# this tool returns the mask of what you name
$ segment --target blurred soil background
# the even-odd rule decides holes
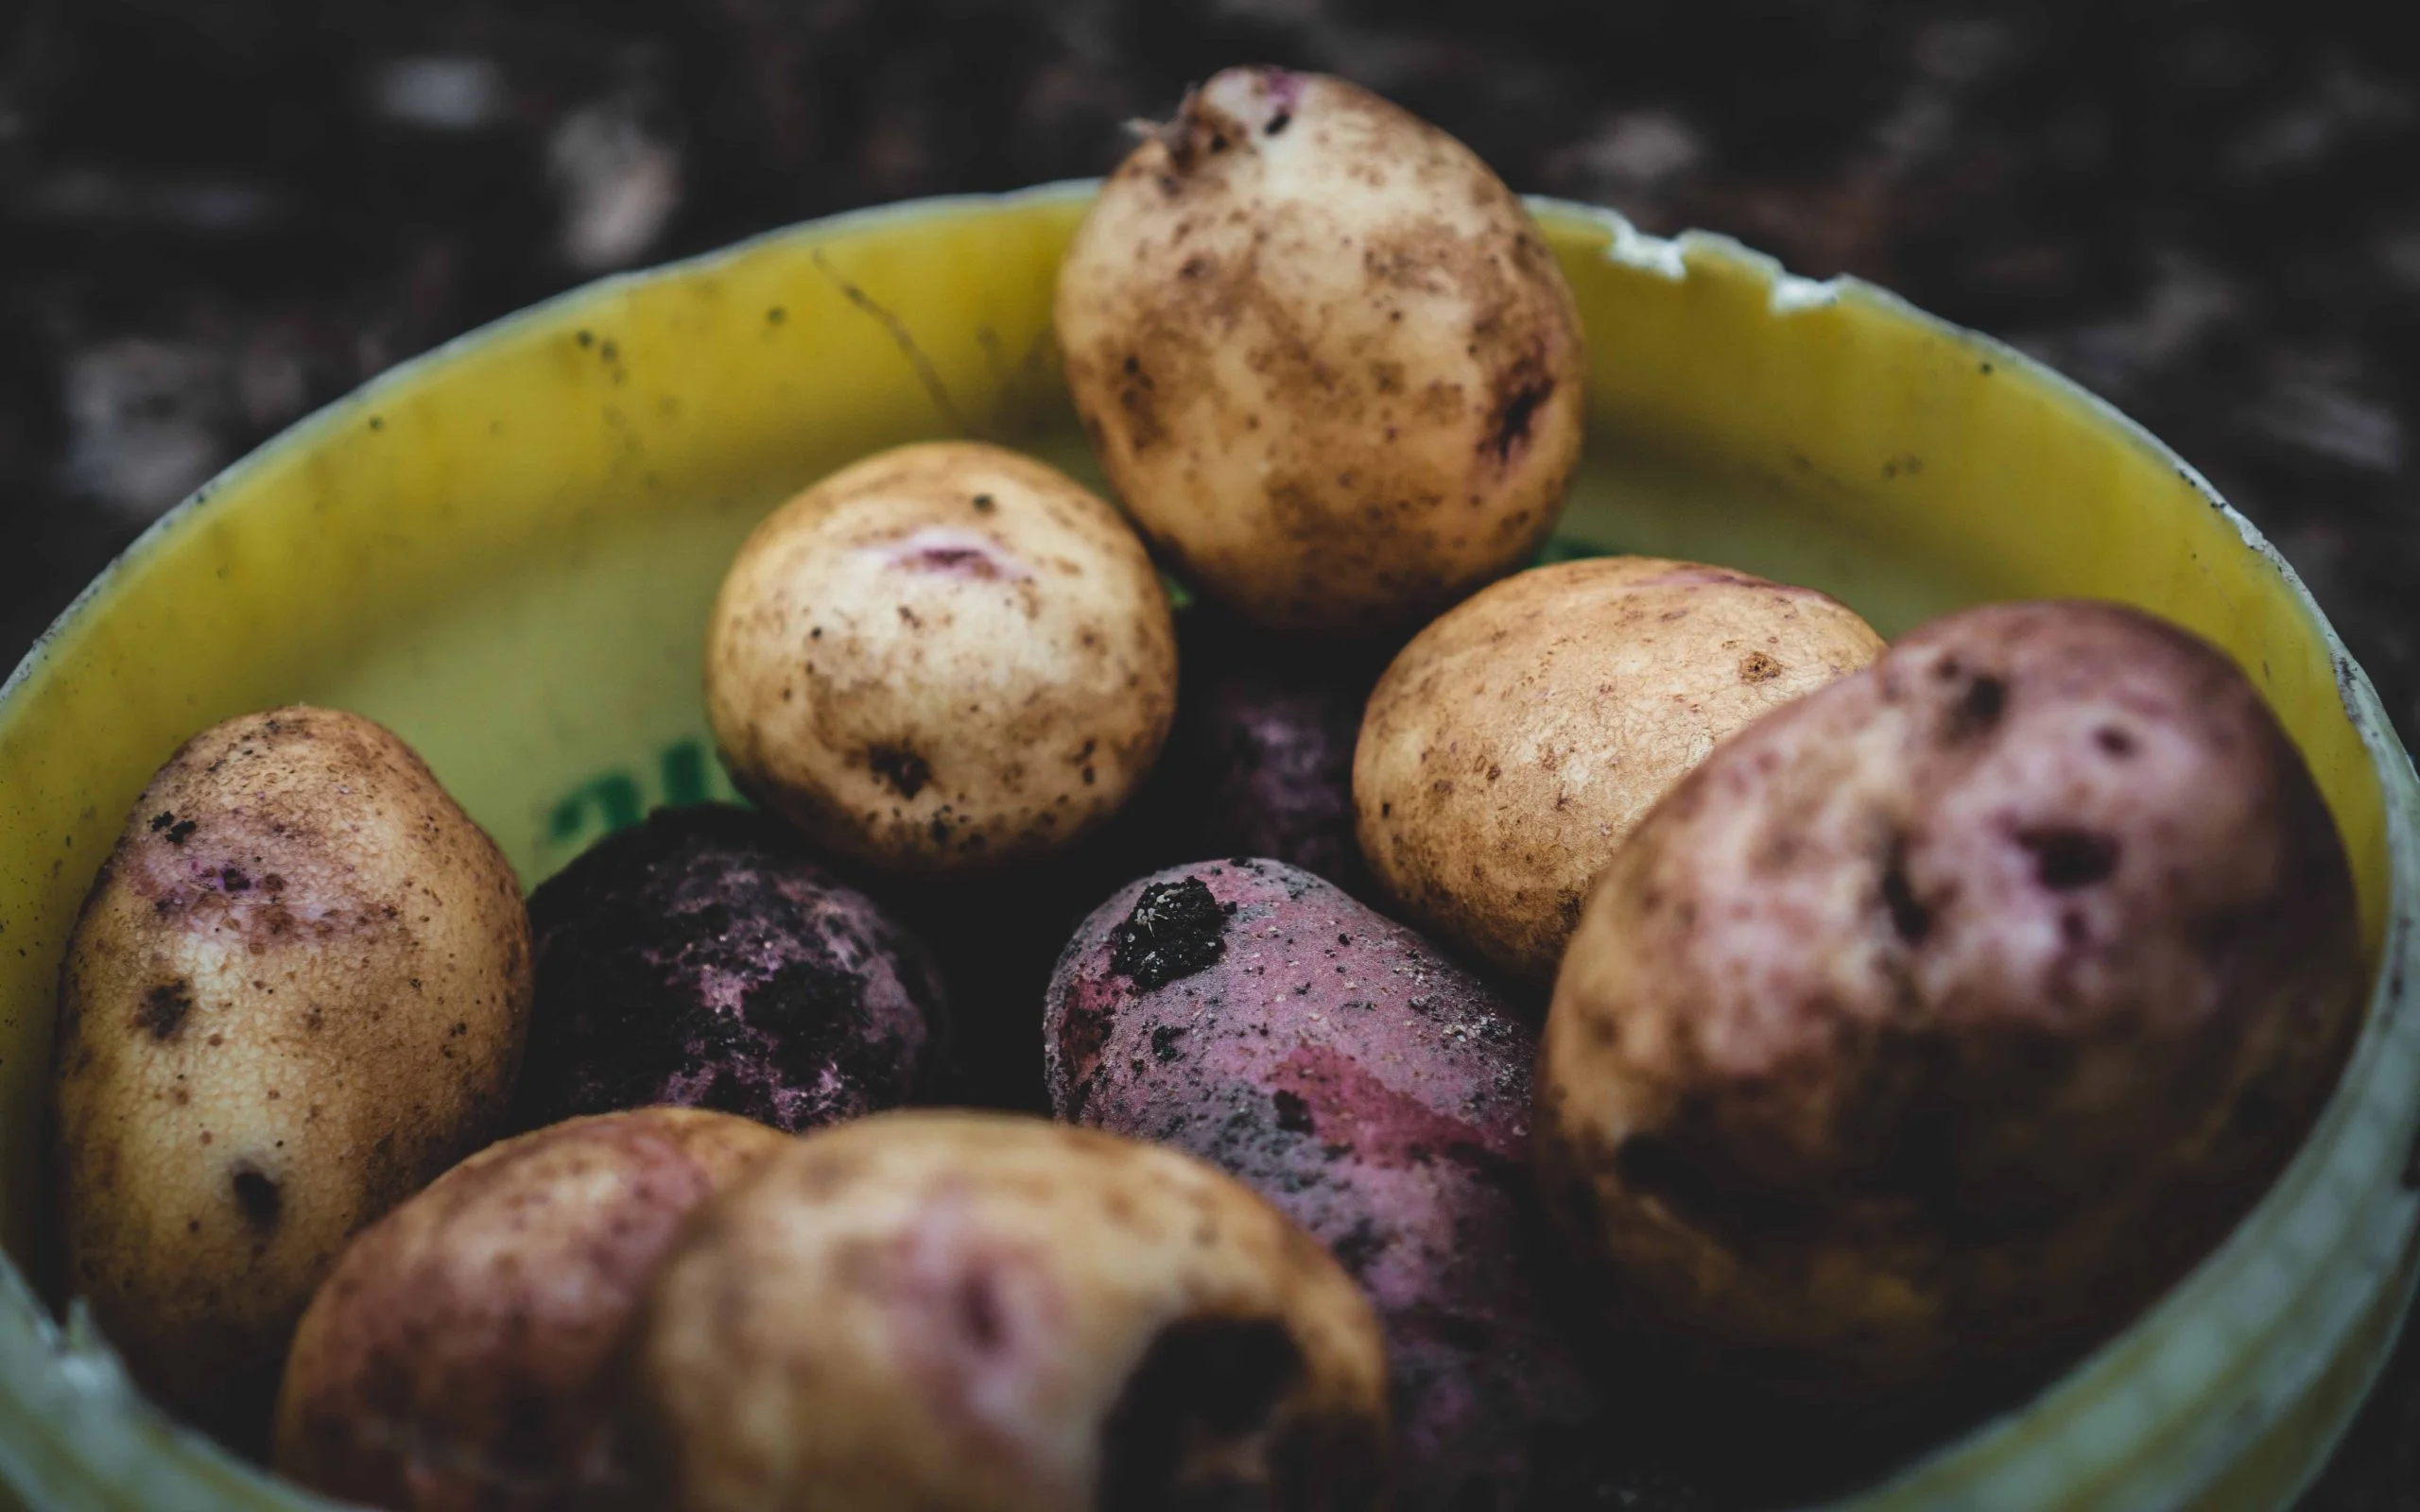
[[[1733,232],[1810,276],[1852,271],[2046,358],[2147,422],[2255,518],[2311,584],[2411,740],[2420,733],[2420,32],[2397,5],[2059,1],[2001,9],[1704,0],[0,0],[0,671],[116,550],[199,481],[307,411],[433,344],[574,284],[850,206],[1102,172],[1123,149],[1123,122],[1167,112],[1185,84],[1230,61],[1272,60],[1353,76],[1455,131],[1517,187],[1615,205],[1655,232],[1699,225]],[[2420,1347],[2410,1344],[2310,1507],[2343,1512],[2420,1507]]]

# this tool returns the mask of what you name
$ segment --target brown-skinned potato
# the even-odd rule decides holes
[[[707,1210],[658,1275],[631,1344],[628,1416],[640,1506],[674,1512],[777,1508],[838,1512],[1134,1512],[1188,1506],[1267,1505],[1332,1512],[1378,1506],[1387,1436],[1384,1351],[1369,1306],[1321,1246],[1236,1182],[1177,1152],[1008,1114],[888,1113],[807,1135]]]
[[[263,1422],[293,1325],[347,1239],[493,1134],[521,1053],[532,984],[527,917],[506,859],[397,737],[359,715],[298,706],[230,720],[192,738],[148,785],[84,905],[61,976],[57,1157],[68,1276],[146,1390],[197,1421],[247,1441]]]
[[[2223,1235],[2290,1157],[2332,1087],[2358,1024],[2366,984],[2348,865],[2331,818],[2301,758],[2251,683],[2220,651],[2161,621],[2110,604],[2062,602],[1978,608],[1914,631],[1878,662],[1736,734],[1655,808],[1601,879],[1562,966],[1543,1045],[1537,1148],[1546,1194],[1618,1322],[1664,1338],[1707,1367],[1810,1402],[1893,1404],[1996,1389],[2072,1357],[2143,1308]]]
[[[840,470],[778,509],[749,538],[727,574],[711,616],[704,680],[715,736],[737,785],[831,854],[892,872],[932,876],[985,870],[1061,853],[1113,815],[1151,766],[1173,716],[1177,662],[1172,615],[1158,575],[1132,530],[1110,506],[1046,464],[988,444],[934,442],[895,448]]]
[[[692,1211],[788,1143],[775,1129],[729,1114],[660,1107],[569,1121],[493,1145],[454,1169],[354,1240],[304,1314],[284,1373],[273,1459],[280,1473],[333,1498],[414,1512],[476,1507],[486,1512],[570,1512],[614,1491],[617,1468],[609,1436],[613,1356],[634,1305]]]
[[[1827,595],[1727,569],[1649,558],[1609,557],[1533,568],[1490,587],[1429,625],[1397,656],[1370,696],[1353,761],[1359,841],[1374,877],[1412,918],[1509,976],[1539,988],[1549,983],[1591,883],[1652,804],[1726,735],[1773,708],[1870,662],[1884,644],[1858,615]]]
[[[1529,558],[1551,528],[1581,450],[1586,369],[1575,302],[1543,235],[1516,197],[1461,143],[1374,94],[1340,79],[1270,68],[1234,68],[1211,77],[1109,177],[1062,264],[1054,314],[1072,395],[1112,486],[1148,536],[1190,583],[1246,621],[1267,629],[1355,638],[1408,627]]]

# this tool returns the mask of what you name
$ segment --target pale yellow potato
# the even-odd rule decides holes
[[[485,1512],[573,1511],[613,1492],[617,1479],[609,1429],[614,1397],[613,1353],[643,1292],[693,1210],[789,1143],[779,1131],[730,1114],[661,1107],[567,1121],[488,1148],[449,1172],[354,1239],[303,1315],[285,1366],[275,1426],[274,1463],[280,1473],[337,1500],[415,1512],[476,1507]]]
[[[1418,920],[1508,974],[1541,987],[1549,982],[1591,884],[1649,809],[1723,738],[1762,714],[1873,661],[1884,644],[1855,612],[1824,594],[1716,566],[1617,556],[1534,568],[1491,587],[1432,623],[1399,654],[1371,696],[1357,747],[1353,779],[1359,841],[1374,877]]]
[[[1325,1248],[1234,1179],[1172,1150],[1009,1114],[889,1113],[808,1135],[708,1209],[658,1276],[632,1343],[631,1434],[641,1505],[671,1511],[1130,1512],[1174,1506],[1262,1505],[1328,1512],[1378,1506],[1388,1435],[1384,1348],[1371,1309]]]
[[[830,476],[776,511],[750,537],[725,578],[709,627],[705,684],[713,730],[736,783],[830,851],[896,871],[926,874],[993,868],[1059,850],[1115,812],[1154,761],[1174,713],[1177,662],[1172,615],[1157,573],[1132,529],[1108,505],[1045,463],[986,444],[928,442],[879,454]]]
[[[1585,360],[1575,301],[1541,232],[1522,204],[1475,154],[1441,130],[1344,80],[1270,68],[1235,68],[1215,76],[1110,176],[1064,257],[1054,317],[1074,399],[1111,484],[1147,534],[1195,588],[1264,628],[1359,636],[1408,627],[1530,557],[1556,519],[1583,438]]]
[[[2247,679],[2218,650],[2139,612],[2089,602],[1979,608],[1921,627],[1873,666],[1766,718],[1720,747],[1642,823],[1597,888],[1564,960],[1543,1041],[1536,1147],[1547,1202],[1595,1272],[1594,1297],[1625,1326],[1673,1340],[1708,1368],[1862,1411],[1991,1393],[2065,1361],[2124,1323],[2224,1235],[2291,1154],[2332,1088],[2357,1027],[2367,985],[2346,854],[2303,761]]]
[[[516,880],[502,855],[401,741],[367,718],[296,706],[236,718],[198,734],[152,780],[86,900],[62,971],[56,1068],[60,1197],[68,1276],[144,1387],[171,1408],[241,1438],[262,1426],[293,1325],[348,1239],[493,1135],[520,1057],[531,990],[529,927]]]

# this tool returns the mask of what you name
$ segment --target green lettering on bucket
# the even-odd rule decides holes
[[[589,781],[555,805],[549,822],[549,838],[559,843],[574,838],[588,829],[587,818],[593,809],[601,818],[604,832],[610,833],[636,822],[643,816],[638,786],[629,774],[615,771]]]
[[[634,824],[654,808],[718,800],[745,804],[702,739],[687,738],[665,747],[656,759],[652,782],[631,768],[612,769],[584,781],[546,809],[545,846],[555,855],[581,849],[597,838]]]

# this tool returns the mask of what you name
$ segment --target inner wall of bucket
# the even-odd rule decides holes
[[[732,795],[708,743],[699,680],[704,620],[722,570],[757,518],[835,465],[892,443],[977,430],[1100,481],[1043,354],[1052,270],[1081,200],[1063,193],[1019,203],[919,209],[770,237],[701,266],[579,294],[433,358],[282,438],[206,507],[173,520],[77,615],[0,718],[0,1136],[7,1238],[21,1256],[44,1245],[37,1167],[56,964],[76,903],[147,774],[197,728],[244,710],[300,699],[351,708],[395,728],[534,885],[600,835],[660,803]],[[1717,249],[1691,251],[1684,272],[1611,258],[1603,222],[1557,213],[1547,223],[1589,323],[1593,427],[1557,549],[1633,551],[1716,561],[1834,593],[1889,635],[1977,599],[2073,593],[2128,598],[2220,640],[2262,684],[2312,760],[2353,850],[2374,950],[2388,894],[2380,790],[2370,754],[2346,718],[2325,635],[2273,569],[2147,438],[2016,360],[1869,297],[1776,306],[1770,269]]]
[[[722,571],[755,519],[810,478],[780,478],[715,508],[639,514],[581,542],[579,553],[469,593],[394,630],[296,696],[365,713],[406,732],[463,805],[492,831],[527,885],[541,881],[602,834],[661,804],[736,798],[713,752],[699,685],[706,617]],[[1784,490],[1711,479],[1630,447],[1597,446],[1581,472],[1550,555],[1630,551],[1716,561],[1834,593],[1889,635],[1977,596],[1977,585],[1904,558],[1830,520],[1795,507]],[[1070,416],[1017,442],[1098,488],[1104,485]]]

